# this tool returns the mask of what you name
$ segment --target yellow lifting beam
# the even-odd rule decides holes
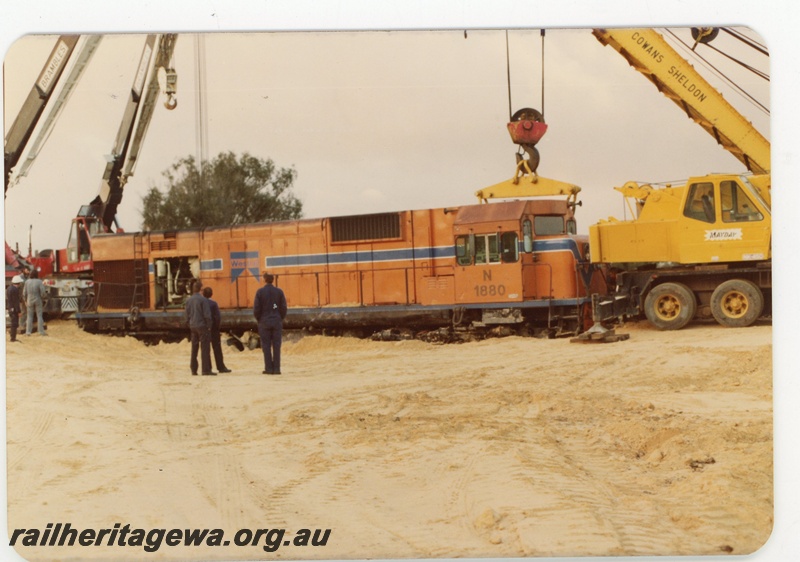
[[[572,184],[539,176],[534,176],[522,180],[517,176],[513,178],[482,189],[475,193],[480,202],[485,202],[489,199],[527,197],[536,197],[562,195],[567,195],[569,203],[574,203],[581,188]]]

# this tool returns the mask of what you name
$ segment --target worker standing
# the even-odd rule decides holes
[[[20,296],[20,291],[19,287],[22,282],[22,276],[16,275],[12,278],[12,282],[6,290],[6,309],[8,313],[10,322],[10,342],[18,342],[17,335],[19,324],[19,319],[21,311]]]
[[[274,276],[265,272],[263,276],[265,283],[256,293],[254,304],[254,316],[258,323],[259,336],[264,357],[265,369],[262,374],[281,375],[281,360],[282,324],[287,312],[287,305],[285,295],[281,289],[273,285]]]
[[[25,281],[23,288],[23,299],[25,300],[27,311],[26,336],[30,336],[33,328],[33,317],[35,312],[38,327],[38,331],[41,336],[47,336],[44,325],[43,312],[44,300],[47,295],[47,289],[38,277],[38,270],[33,269],[30,274],[30,278]]]
[[[221,318],[221,313],[218,304],[212,299],[213,291],[211,287],[205,287],[202,291],[203,296],[207,299],[211,310],[212,322],[210,337],[210,342],[218,373],[229,373],[233,372],[225,366],[221,344],[221,336],[220,332]]]
[[[186,301],[185,316],[191,332],[191,355],[190,366],[192,375],[198,375],[198,364],[197,355],[199,347],[201,358],[202,375],[217,375],[211,370],[210,341],[212,322],[211,309],[208,300],[201,294],[202,284],[199,280],[193,283],[193,295]]]

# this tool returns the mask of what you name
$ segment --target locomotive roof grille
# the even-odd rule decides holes
[[[401,239],[400,213],[382,213],[380,214],[340,217],[334,217],[330,218],[331,232],[331,239],[333,243],[388,239]]]

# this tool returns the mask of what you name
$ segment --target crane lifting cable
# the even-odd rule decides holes
[[[536,145],[548,129],[545,122],[543,112],[529,107],[525,107],[512,113],[511,102],[510,55],[508,31],[506,32],[507,82],[509,110],[509,121],[507,128],[513,142],[519,146],[519,150],[516,154],[517,167],[514,182],[518,182],[520,176],[530,175],[532,181],[536,181],[536,171],[540,162],[540,155]],[[542,43],[542,104],[544,104],[544,30],[541,31]],[[523,159],[522,152],[528,155]]]
[[[695,51],[696,46],[701,43],[705,45],[719,54],[755,74],[761,78],[769,81],[769,75],[765,72],[761,71],[739,59],[730,55],[710,43],[718,36],[719,28],[691,28],[692,37],[695,39],[695,44],[691,51]],[[746,38],[732,34],[732,35],[749,46],[768,56],[768,53],[764,50],[747,41]]]
[[[572,209],[581,204],[576,200],[581,188],[573,184],[546,178],[536,175],[540,157],[536,145],[547,130],[543,113],[533,108],[525,107],[511,114],[510,50],[508,46],[508,32],[506,32],[506,49],[508,80],[509,120],[507,127],[511,140],[521,148],[516,154],[517,163],[514,177],[480,190],[475,193],[480,203],[486,203],[490,199],[554,196],[562,195],[567,197],[566,205]],[[542,41],[542,107],[544,107],[544,29],[541,33]],[[523,176],[529,176],[524,183],[520,181]],[[528,158],[522,157],[522,151],[528,154]]]
[[[682,40],[678,37],[670,29],[665,30],[682,48],[690,50],[693,56],[701,62],[715,74],[727,83],[739,93],[762,111],[768,115],[770,112],[768,108],[757,100],[743,88],[719,69],[699,54]],[[708,39],[705,41],[699,40],[700,43],[707,44]]]
[[[204,36],[198,33],[195,37],[195,54],[196,106],[195,122],[197,165],[200,176],[201,187],[204,181],[204,176],[203,172],[204,164],[208,159],[207,109],[206,88],[206,79],[205,75],[206,65]]]
[[[768,52],[765,46],[759,43],[753,39],[747,37],[743,34],[737,30],[730,28],[719,28],[723,31],[757,51],[764,55],[769,56]]]

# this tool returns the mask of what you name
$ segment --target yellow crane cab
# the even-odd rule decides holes
[[[771,215],[769,185],[769,174],[757,175],[715,174],[692,178],[683,186],[670,186],[659,189],[630,182],[616,189],[629,201],[635,200],[635,208],[629,204],[631,211],[637,215],[635,219],[622,221],[612,218],[589,227],[593,262],[611,264],[706,264],[768,260],[771,256]]]

